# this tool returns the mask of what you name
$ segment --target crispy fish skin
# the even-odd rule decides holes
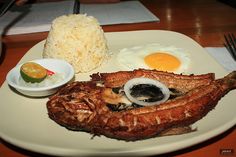
[[[170,88],[173,88],[180,91],[185,92],[202,85],[210,83],[211,81],[215,79],[215,75],[212,73],[205,74],[199,75],[182,75],[171,73],[161,71],[153,70],[141,69],[137,69],[139,70],[129,71],[122,71],[111,73],[104,73],[94,74],[90,77],[92,77],[92,81],[99,81],[103,82],[105,87],[110,87],[112,88],[117,87],[121,87],[129,80],[133,78],[142,77],[144,77],[157,80],[163,83]]]
[[[81,130],[89,132],[96,135],[104,135],[108,137],[129,141],[133,141],[143,139],[154,137],[172,128],[185,127],[190,125],[204,117],[207,113],[215,107],[220,99],[231,90],[236,89],[236,70],[222,79],[214,80],[211,74],[195,76],[191,75],[189,79],[194,78],[193,80],[197,80],[196,83],[203,82],[208,82],[198,85],[191,85],[192,88],[188,87],[184,90],[186,94],[158,105],[127,110],[116,112],[110,111],[106,105],[106,99],[102,96],[104,91],[108,87],[98,87],[94,81],[82,82],[74,82],[59,90],[57,94],[51,97],[47,104],[47,106],[49,117],[59,124],[73,130]],[[168,77],[162,77],[168,79],[164,81],[170,86],[182,77],[187,80],[189,76],[181,75],[171,74],[175,76],[171,79]],[[112,78],[112,73],[106,75]],[[129,72],[124,72],[127,77]],[[163,75],[169,75],[169,74],[164,72]],[[178,84],[177,88],[181,89]],[[149,71],[144,71],[145,74]],[[201,81],[201,76],[204,81]],[[152,75],[145,75],[146,77]],[[111,79],[118,79],[115,77]],[[156,75],[162,75],[159,73]]]

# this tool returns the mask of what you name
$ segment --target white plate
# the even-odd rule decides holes
[[[82,132],[69,131],[48,118],[46,106],[47,98],[43,99],[33,99],[21,96],[11,90],[5,82],[1,88],[0,93],[1,97],[0,112],[0,134],[1,138],[15,145],[33,151],[52,155],[69,156],[83,156],[88,155],[92,156],[96,155],[123,156],[131,155],[138,156],[160,154],[169,152],[185,148],[206,140],[224,132],[236,124],[236,116],[235,112],[236,108],[236,96],[235,98],[236,91],[232,91],[223,98],[220,101],[216,108],[205,117],[192,126],[197,127],[198,131],[187,134],[163,137],[159,137],[133,142],[126,142],[108,138],[102,136],[91,139],[93,135]],[[188,50],[191,54],[193,62],[190,73],[198,74],[203,73],[214,72],[218,78],[226,75],[224,69],[218,64],[207,54],[203,48],[194,41],[184,35],[173,32],[152,30],[154,31],[138,31],[128,32],[106,33],[107,38],[110,50],[115,54],[120,49],[137,45],[141,45],[151,43],[159,43],[167,46],[171,45]],[[88,75],[94,72],[106,72],[122,70],[115,66],[113,58],[101,67],[87,74],[78,75],[77,79],[85,80],[89,78]],[[41,58],[44,40],[33,47],[22,59],[20,63],[30,60]]]

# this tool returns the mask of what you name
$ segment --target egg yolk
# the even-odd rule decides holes
[[[145,56],[144,60],[147,65],[151,68],[153,68],[157,70],[165,71],[169,71],[171,72],[176,70],[181,64],[180,60],[176,57],[172,55],[168,54],[164,52],[155,52],[157,53],[153,53],[149,55]]]

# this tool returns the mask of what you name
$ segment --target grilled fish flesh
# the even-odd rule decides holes
[[[49,117],[57,123],[71,130],[85,131],[95,135],[104,135],[108,137],[128,141],[132,141],[150,138],[160,135],[169,135],[172,130],[178,129],[173,134],[183,133],[189,130],[188,126],[201,119],[211,110],[215,107],[220,99],[231,90],[236,89],[236,71],[232,72],[223,78],[219,79],[216,79],[213,73],[198,75],[181,75],[153,70],[138,69],[133,71],[122,71],[111,73],[98,73],[91,76],[91,81],[83,82],[73,82],[60,89],[55,95],[51,96],[47,104],[48,113]],[[137,78],[142,77],[154,79],[159,81],[166,85],[170,90],[172,94],[167,101],[158,105],[146,106],[142,106],[135,104],[128,107],[122,107],[126,102],[122,88],[127,81],[133,78]],[[182,128],[179,133],[178,128]]]

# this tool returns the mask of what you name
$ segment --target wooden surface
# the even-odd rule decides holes
[[[216,46],[220,47],[223,46],[223,34],[231,32],[236,34],[236,9],[215,0],[141,0],[142,3],[162,21],[158,22],[154,22],[134,24],[128,24],[105,26],[103,28],[105,32],[129,31],[132,30],[170,30],[182,33],[192,38],[204,47],[209,46]],[[0,60],[0,86],[4,82],[7,72],[17,64],[17,63],[30,48],[37,43],[47,37],[48,32],[42,32],[44,33],[39,33],[19,35],[5,36],[3,38],[3,53]],[[218,136],[197,145],[178,151],[162,155],[163,156],[192,157],[197,157],[210,156],[214,157],[219,156],[236,156],[236,131],[234,126],[233,128]],[[11,157],[42,156],[42,154],[33,153],[10,144],[5,141],[0,139],[0,157]],[[229,149],[235,153],[227,153]]]

